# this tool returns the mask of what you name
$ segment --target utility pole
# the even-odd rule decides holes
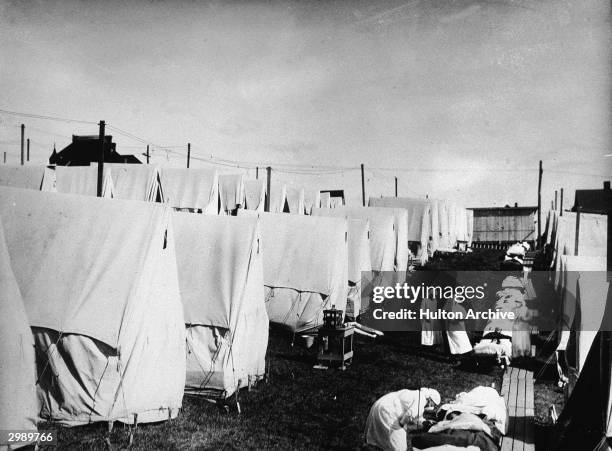
[[[99,123],[99,157],[98,161],[97,194],[98,197],[102,197],[103,179],[104,164],[105,136],[105,121],[101,120]]]
[[[30,162],[30,140],[28,137],[27,142],[27,146],[26,161]]]
[[[580,217],[581,209],[580,204],[576,205],[576,214],[575,235],[575,243],[574,256],[578,256],[579,243],[580,223]]]
[[[398,179],[396,175],[395,177],[395,196],[397,199],[398,195]]]
[[[541,196],[542,176],[543,172],[542,165],[542,160],[540,160],[539,163],[539,169],[538,192],[538,234],[537,241],[538,247],[540,246],[541,238]]]
[[[272,168],[268,166],[266,169],[267,173],[267,195],[265,199],[265,203],[264,208],[266,212],[270,211],[271,189],[271,184]]]
[[[554,205],[553,209],[556,210],[557,208],[557,194],[558,194],[557,190],[555,190],[554,199]]]
[[[364,165],[362,162],[361,167],[361,175],[362,195],[362,203],[364,207],[366,206],[365,187],[364,169]]]
[[[21,154],[20,152],[21,158],[21,165],[24,165],[24,143],[25,125],[23,124],[21,124]]]
[[[147,145],[146,156],[146,163],[149,164],[150,160],[149,145]]]
[[[192,144],[188,143],[187,158],[187,168],[191,167],[190,166],[190,161],[191,145]]]
[[[259,175],[259,168],[257,165],[256,170],[256,178],[258,181]]]
[[[560,190],[560,206],[559,215],[562,216],[563,216],[563,206],[564,194],[564,190],[562,187]]]

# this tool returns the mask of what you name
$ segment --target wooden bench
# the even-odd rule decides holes
[[[501,393],[505,400],[508,411],[508,429],[507,433],[503,438],[501,446],[502,451],[535,451],[534,430],[534,385],[533,372],[513,367],[509,367],[504,374]]]

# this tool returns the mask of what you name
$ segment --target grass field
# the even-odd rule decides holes
[[[433,387],[440,391],[443,401],[453,399],[456,394],[480,385],[501,387],[501,371],[496,369],[484,374],[469,368],[455,368],[441,352],[424,353],[418,345],[418,336],[407,334],[389,334],[375,340],[359,337],[355,340],[355,355],[353,363],[346,371],[313,369],[315,351],[299,344],[291,345],[292,337],[286,332],[272,329],[268,349],[269,377],[267,383],[260,383],[253,391],[240,393],[241,414],[226,411],[218,406],[199,398],[185,397],[179,418],[167,423],[141,425],[134,431],[131,449],[280,449],[369,449],[364,445],[363,432],[368,411],[375,400],[388,392],[405,388]],[[106,423],[73,428],[59,428],[59,449],[108,449],[107,438],[113,449],[124,449],[129,446],[130,432],[127,426],[117,424],[109,436]],[[549,406],[554,403],[560,413],[563,396],[555,391],[551,366],[535,384],[536,420],[536,437],[540,450],[550,432]],[[498,261],[500,255],[490,252],[465,257],[452,256],[452,266],[468,269],[488,269]],[[536,374],[544,362],[541,358],[530,363]],[[436,262],[442,267],[450,262]]]
[[[387,392],[404,388],[433,387],[439,390],[444,400],[450,400],[458,393],[480,385],[490,386],[493,382],[500,388],[501,373],[497,370],[484,374],[451,366],[441,354],[419,355],[418,349],[407,335],[390,336],[375,340],[358,339],[355,344],[356,354],[353,364],[345,371],[312,369],[314,352],[298,345],[290,346],[291,337],[281,331],[272,331],[269,348],[270,376],[268,383],[262,383],[253,391],[240,393],[241,415],[227,411],[200,398],[186,397],[183,408],[178,418],[168,423],[139,425],[134,434],[132,449],[368,449],[363,443],[363,431],[367,414],[373,402]],[[59,429],[59,449],[108,449],[106,423],[80,427]],[[539,435],[543,440],[548,432],[547,410],[551,402],[558,402],[560,395],[554,392],[551,382],[537,382],[536,387],[536,412]],[[129,442],[129,429],[118,423],[109,437],[113,449],[127,448]]]
[[[282,331],[272,331],[269,347],[270,379],[250,392],[245,391],[240,395],[241,414],[230,413],[202,399],[187,397],[178,418],[168,423],[145,425],[139,425],[134,434],[132,449],[141,449],[366,449],[363,444],[363,429],[370,406],[377,398],[390,391],[428,386],[437,388],[444,399],[452,399],[456,393],[481,385],[499,384],[500,373],[480,374],[454,368],[441,356],[419,356],[408,336],[403,335],[374,340],[356,339],[354,363],[346,371],[313,369],[314,351],[298,345],[290,346],[291,337]],[[96,424],[89,426],[59,429],[59,449],[106,449],[107,424]],[[128,427],[117,424],[109,438],[113,448],[125,448],[129,442]]]

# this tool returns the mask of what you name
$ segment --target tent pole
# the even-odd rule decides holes
[[[187,168],[191,167],[190,166],[190,161],[191,145],[192,144],[188,143],[187,148]]]
[[[259,178],[259,168],[257,165],[256,170],[256,180],[260,179]]]
[[[364,169],[364,165],[362,162],[361,167],[361,175],[362,195],[362,204],[365,208],[366,205],[365,194],[365,186]]]
[[[24,141],[25,125],[23,124],[21,124],[21,148],[20,146],[21,151],[20,156],[21,154],[21,165],[24,165]]]
[[[270,211],[271,188],[271,183],[272,169],[269,165],[266,169],[267,173],[267,195],[265,199],[265,211],[268,212]]]
[[[564,190],[562,187],[560,190],[560,204],[559,215],[562,216],[563,216],[563,204]]]
[[[398,179],[396,175],[395,177],[395,196],[397,199],[398,195]]]
[[[149,164],[150,160],[149,145],[147,145],[146,156],[146,163]]]
[[[28,137],[27,141],[26,154],[26,161],[29,162],[30,160],[30,140]]]
[[[558,194],[557,190],[555,190],[554,199],[554,210],[557,210],[557,194]]]
[[[103,174],[104,158],[105,136],[105,121],[101,120],[99,123],[99,153],[98,166],[97,189],[97,196],[102,197]]]
[[[541,237],[541,197],[542,175],[543,171],[542,166],[542,160],[540,160],[539,163],[539,168],[538,191],[538,229],[537,244],[538,248],[540,247]]]

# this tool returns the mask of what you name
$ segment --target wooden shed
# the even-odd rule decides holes
[[[474,211],[473,232],[473,247],[488,247],[488,245],[506,246],[519,241],[527,241],[533,244],[536,239],[537,231],[537,206],[519,206],[515,206],[474,208],[469,208]]]

